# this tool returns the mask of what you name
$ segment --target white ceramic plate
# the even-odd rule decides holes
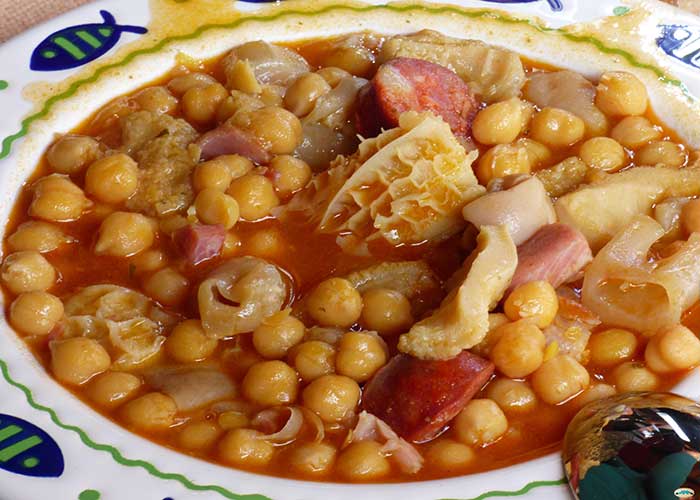
[[[222,0],[104,0],[87,5],[36,28],[0,46],[0,110],[0,220],[6,221],[17,193],[55,133],[68,132],[105,102],[144,84],[166,72],[180,52],[195,58],[210,58],[241,42],[261,38],[273,41],[370,29],[385,33],[414,31],[428,26],[454,36],[479,39],[513,49],[529,57],[595,77],[603,71],[617,68],[635,72],[649,87],[655,112],[693,147],[700,148],[700,107],[692,94],[700,94],[700,19],[658,2],[603,0],[460,0],[451,5],[427,4],[382,5],[380,1],[343,5],[330,2],[282,2],[275,6]],[[558,454],[501,470],[446,480],[386,485],[344,485],[295,481],[251,474],[208,463],[166,449],[126,431],[88,408],[51,379],[1,318],[0,323],[0,500],[61,500],[266,499],[292,500],[333,499],[479,499],[508,497],[568,499]],[[73,36],[79,31],[95,37],[85,46],[57,51],[40,44],[48,37]],[[694,398],[700,395],[700,377],[696,371],[676,391]],[[95,24],[111,23],[111,15],[120,27],[107,28]]]

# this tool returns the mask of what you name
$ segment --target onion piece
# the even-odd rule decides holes
[[[342,447],[348,446],[350,443],[371,440],[381,442],[383,441],[381,451],[395,460],[402,472],[411,474],[415,473],[421,469],[423,465],[423,458],[413,445],[398,436],[388,424],[376,416],[363,410],[359,415],[358,421],[354,429],[350,431]]]
[[[314,440],[316,442],[322,442],[325,437],[325,430],[323,422],[317,414],[310,410],[304,407],[300,407],[300,408],[308,423],[309,423],[315,428],[316,434]]]
[[[285,406],[267,409],[260,412],[253,418],[251,423],[257,427],[264,427],[273,425],[277,417],[281,411],[288,411],[289,415],[281,429],[276,432],[259,436],[258,439],[266,440],[278,445],[285,445],[294,441],[302,428],[304,421],[304,416],[300,408],[296,406]]]

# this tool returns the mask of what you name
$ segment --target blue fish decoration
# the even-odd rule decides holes
[[[674,25],[662,25],[658,25],[661,30],[661,34],[657,40],[657,45],[670,56],[693,67],[700,69],[700,26]]]
[[[58,71],[78,67],[96,59],[108,52],[120,39],[121,33],[126,32],[141,34],[147,33],[147,29],[143,27],[126,25],[118,25],[113,15],[107,11],[101,9],[100,13],[104,21],[102,24],[86,24],[68,27],[53,33],[44,39],[34,50],[31,57],[30,68],[36,71]]]
[[[64,461],[62,453],[56,442],[47,433],[30,422],[8,415],[0,414],[0,469],[13,473],[36,477],[58,477],[64,472]]]
[[[481,0],[486,2],[497,3],[511,4],[518,3],[530,3],[539,1],[541,0]],[[560,0],[546,0],[552,10],[557,12],[563,10],[563,2]]]

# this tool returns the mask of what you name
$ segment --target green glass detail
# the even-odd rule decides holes
[[[9,83],[8,82],[4,80],[0,80],[0,90],[4,90],[8,88],[9,87]]]
[[[47,99],[40,110],[24,119],[19,131],[4,138],[0,152],[0,159],[8,157],[14,143],[27,134],[31,124],[47,116],[56,104],[71,97],[82,87],[95,82],[106,72],[126,65],[141,56],[157,53],[173,43],[195,39],[207,31],[218,29],[234,29],[246,23],[272,22],[288,16],[311,17],[336,11],[363,13],[386,11],[397,13],[426,12],[434,14],[448,14],[473,19],[485,19],[509,25],[528,26],[539,32],[554,36],[559,36],[575,43],[591,45],[603,53],[618,56],[634,67],[652,72],[658,79],[666,84],[680,88],[690,100],[694,99],[682,82],[669,76],[659,67],[639,61],[634,55],[622,49],[610,46],[595,37],[571,33],[563,29],[546,27],[528,19],[513,18],[499,12],[487,9],[465,10],[456,6],[400,5],[344,5],[340,4],[309,11],[288,10],[265,16],[253,15],[239,18],[230,23],[204,25],[189,34],[164,38],[151,47],[135,50],[119,61],[99,67],[90,75],[74,82],[63,92]],[[0,371],[6,382],[23,392],[29,405],[39,411],[46,413],[57,426],[77,434],[85,445],[94,450],[106,452],[118,463],[124,466],[141,468],[159,479],[176,481],[191,491],[210,491],[232,500],[271,500],[260,494],[238,495],[218,485],[199,485],[180,474],[161,471],[147,461],[124,457],[119,450],[109,445],[94,442],[80,427],[63,422],[53,409],[37,402],[30,389],[11,377],[6,363],[0,358]],[[515,497],[524,495],[537,488],[559,486],[567,483],[564,478],[556,480],[531,482],[516,491],[490,491],[470,500],[481,500],[497,497]],[[98,30],[99,34],[106,37],[112,34],[112,28],[105,27]],[[82,497],[78,500],[96,500],[100,497]],[[96,493],[92,490],[87,490],[80,495],[87,492]]]
[[[621,16],[626,14],[630,12],[630,8],[625,6],[618,6],[613,9],[613,14],[616,16]]]
[[[90,489],[81,492],[78,497],[78,500],[99,500],[101,496],[101,495],[98,491]]]
[[[23,466],[26,468],[30,468],[28,469],[35,467],[39,462],[38,458],[32,457],[28,457],[30,458],[26,458],[23,462]]]
[[[75,33],[79,38],[87,43],[94,48],[98,48],[102,46],[102,42],[96,38],[88,32],[83,30],[80,30]]]
[[[53,39],[52,41],[57,45],[69,53],[73,57],[78,60],[80,60],[86,57],[86,54],[77,46],[65,37],[60,36]]]
[[[0,450],[0,462],[5,462],[26,451],[42,443],[43,441],[39,436],[31,436]]]
[[[42,52],[42,56],[48,59],[52,59],[53,58],[57,55],[55,51],[51,50],[46,50]]]

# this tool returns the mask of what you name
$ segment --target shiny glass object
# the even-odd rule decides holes
[[[562,457],[567,478],[574,496],[581,500],[674,500],[678,498],[693,498],[700,495],[700,405],[678,395],[663,393],[630,393],[609,397],[586,405],[572,420],[565,436]]]

